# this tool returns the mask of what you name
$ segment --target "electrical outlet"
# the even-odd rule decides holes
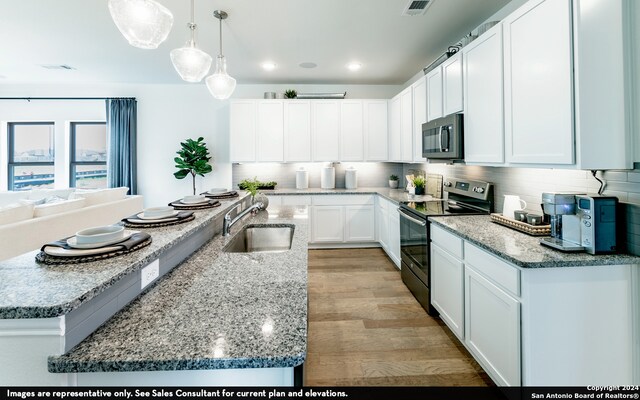
[[[141,271],[141,289],[143,289],[147,286],[157,278],[159,277],[159,259],[157,259],[145,267]]]

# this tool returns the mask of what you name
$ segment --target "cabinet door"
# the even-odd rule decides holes
[[[454,113],[458,113],[463,111],[463,81],[462,66],[463,62],[462,53],[458,52],[442,64],[443,84],[443,115],[448,115]]]
[[[340,156],[342,161],[364,161],[364,125],[363,106],[362,101],[355,100],[353,101],[343,101],[341,104],[340,119],[341,123],[340,128]]]
[[[572,34],[571,0],[544,0],[529,2],[504,20],[505,99],[505,118],[506,162],[511,163],[548,164],[574,164],[574,154]]]
[[[401,97],[401,158],[403,162],[411,162],[413,159],[413,111],[412,90],[411,86],[402,92]]]
[[[497,384],[503,386],[517,386],[521,385],[520,312],[520,303],[489,281],[467,264],[465,268],[465,342],[468,348]]]
[[[441,318],[460,340],[464,340],[464,263],[436,245],[432,243],[431,248],[431,274],[430,278],[431,282],[431,297],[433,306],[439,311]]]
[[[317,243],[330,242],[328,243],[340,242],[344,241],[344,206],[312,206],[312,242]]]
[[[428,121],[443,117],[443,98],[442,73],[441,66],[429,72],[426,76],[427,84],[427,117]]]
[[[378,235],[378,239],[382,247],[388,255],[390,253],[389,246],[389,218],[387,209],[379,206],[377,207],[378,215],[377,221]]]
[[[257,113],[255,100],[239,100],[230,102],[230,158],[231,162],[252,162],[256,161],[256,127]]]
[[[278,162],[284,161],[284,110],[283,101],[277,100],[264,100],[258,102],[257,142],[257,161]]]
[[[463,66],[464,110],[464,145],[465,161],[469,163],[490,164],[504,164],[503,97],[502,37],[501,33],[502,25],[497,24],[474,41],[462,49],[464,61]]]
[[[339,153],[340,127],[340,107],[338,101],[332,101],[321,100],[312,102],[312,127],[313,149],[313,155],[314,161],[340,161]]]
[[[389,159],[388,150],[388,101],[384,100],[364,100],[364,128],[366,153],[364,158],[368,161],[386,161]]]
[[[284,160],[290,162],[309,162],[312,160],[311,153],[311,104],[309,101],[297,100],[289,100],[284,103],[284,119],[285,149]]]
[[[423,162],[426,160],[422,155],[422,126],[427,120],[427,90],[426,77],[423,77],[412,85],[413,105],[413,162]]]
[[[397,206],[389,202],[389,207],[388,211],[389,215],[389,256],[394,262],[399,269],[401,265],[400,250],[400,226],[399,215],[397,210]]]
[[[344,224],[345,228],[345,242],[370,242],[375,241],[375,211],[373,205],[354,205],[352,206],[345,206],[345,220]]]
[[[401,140],[401,99],[400,95],[398,95],[390,100],[389,111],[389,146],[388,144],[389,152],[389,161],[401,161],[402,157]]]

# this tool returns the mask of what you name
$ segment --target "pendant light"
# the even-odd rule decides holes
[[[153,0],[109,0],[108,7],[113,20],[119,30],[132,46],[144,49],[154,49],[166,39],[172,27],[173,21],[173,15],[169,10],[160,4]]]
[[[174,67],[183,80],[190,82],[200,82],[209,71],[212,61],[211,56],[196,47],[195,40],[195,31],[197,26],[194,22],[194,0],[191,0],[191,22],[187,24],[191,32],[191,37],[184,47],[175,49],[170,52],[170,57]]]
[[[220,52],[216,60],[216,69],[214,73],[206,78],[205,82],[211,94],[217,99],[221,99],[221,100],[229,98],[235,89],[236,84],[236,80],[228,75],[226,69],[226,61],[222,51],[222,20],[227,18],[229,16],[225,11],[217,10],[213,12],[215,18],[219,19],[220,33]]]

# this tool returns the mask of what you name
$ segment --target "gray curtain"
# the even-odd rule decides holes
[[[137,171],[136,148],[137,126],[137,103],[135,98],[106,99],[107,130],[109,139],[109,145],[107,167],[107,175],[108,187],[120,187],[124,186],[129,187],[129,194],[137,194]]]

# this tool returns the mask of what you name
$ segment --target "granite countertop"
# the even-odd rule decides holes
[[[36,263],[35,256],[39,251],[33,251],[11,259],[0,262],[0,319],[29,318],[48,318],[63,315],[77,308],[126,276],[142,268],[155,259],[166,250],[188,238],[190,234],[206,227],[215,217],[225,213],[232,208],[248,194],[241,192],[241,197],[221,202],[221,206],[211,209],[195,211],[196,217],[193,221],[177,225],[143,230],[151,234],[153,242],[148,246],[126,255],[95,262],[63,265],[48,265]]]
[[[600,255],[591,255],[583,252],[579,253],[568,253],[559,251],[540,244],[540,238],[528,235],[492,222],[488,215],[478,215],[476,216],[463,216],[429,217],[431,222],[484,249],[495,255],[520,267],[530,268],[567,267],[640,264],[640,257],[624,254]]]
[[[296,225],[291,250],[279,253],[225,253],[220,251],[233,237],[217,236],[160,280],[147,292],[140,296],[67,354],[49,357],[49,372],[97,372],[247,368],[294,367],[303,363],[306,355],[307,317],[307,209],[298,207],[271,207],[255,216],[247,217],[232,227],[232,234],[238,233],[243,225],[257,224]]]
[[[393,202],[398,203],[402,201],[422,201],[434,199],[429,195],[409,195],[405,189],[393,189],[386,187],[372,188],[362,187],[364,188],[350,189],[339,188],[333,189],[310,188],[308,189],[284,189],[266,190],[262,192],[267,196],[272,195],[343,195],[366,194],[377,194]]]

